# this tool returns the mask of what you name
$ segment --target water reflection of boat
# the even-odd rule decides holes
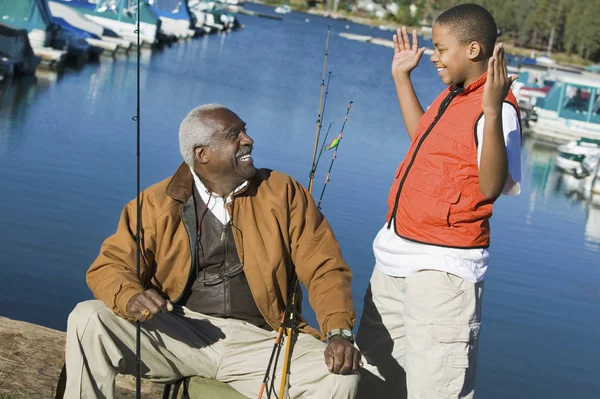
[[[529,213],[526,219],[530,220],[541,202],[545,202],[551,197],[568,199],[569,209],[584,209],[586,214],[584,237],[585,235],[584,245],[600,248],[600,157],[587,157],[576,171],[566,171],[556,167],[557,158],[557,150],[555,144],[543,141],[528,138],[523,142],[526,149],[528,168],[533,187],[531,191]],[[587,172],[582,171],[587,168]]]
[[[556,162],[557,167],[570,173],[580,167],[582,162],[588,157],[600,156],[600,140],[581,138],[581,139],[572,141],[558,146],[558,152]]]
[[[588,242],[592,242],[597,244],[600,243],[600,195],[594,195],[588,206],[586,216],[585,237]]]

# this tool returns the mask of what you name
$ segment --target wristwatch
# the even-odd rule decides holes
[[[328,341],[331,337],[338,336],[347,340],[351,342],[352,344],[355,341],[354,336],[351,330],[345,329],[332,329],[325,335]]]

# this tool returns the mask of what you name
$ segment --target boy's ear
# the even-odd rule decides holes
[[[207,164],[210,156],[210,148],[207,146],[200,146],[195,148],[194,147],[194,151],[195,159],[202,164]]]
[[[469,43],[467,47],[467,55],[470,60],[475,61],[483,57],[483,49],[481,45],[481,44],[476,41],[472,41],[474,42]]]

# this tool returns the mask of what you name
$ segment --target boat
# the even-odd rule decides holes
[[[558,153],[556,159],[556,165],[558,168],[568,172],[574,171],[581,167],[583,161],[591,157],[592,158],[600,155],[600,140],[586,138],[582,138],[557,146]]]
[[[34,74],[37,67],[41,60],[41,58],[35,55],[29,42],[27,30],[16,28],[6,24],[0,23],[0,73],[3,77],[10,76],[29,75]]]
[[[66,63],[74,67],[79,68],[86,63],[89,59],[97,60],[103,52],[104,48],[91,45],[86,41],[84,32],[74,27],[64,20],[60,18],[53,19],[54,23],[61,28],[56,31],[53,46],[59,48],[67,49],[66,59]]]
[[[292,12],[292,7],[286,4],[282,4],[274,9],[274,12],[280,14],[287,14]]]
[[[518,78],[513,84],[511,88],[517,100],[521,113],[522,120],[527,127],[532,119],[534,122],[537,116],[534,110],[540,100],[544,98],[557,80],[564,77],[579,76],[583,73],[583,69],[555,64],[535,64],[535,60],[529,59],[523,59],[519,58],[518,66],[508,66],[509,73],[512,75],[517,74]],[[533,63],[528,61],[532,60]]]
[[[564,75],[558,78],[545,97],[538,100],[534,110],[537,115],[537,119],[529,122],[531,127],[529,134],[559,143],[585,138],[600,140],[600,78],[592,74],[583,74],[579,76],[572,76]]]
[[[115,32],[122,38],[130,42],[133,47],[137,45],[137,36],[135,33],[137,21],[138,0],[51,0],[54,2],[61,3],[74,9],[100,25]],[[168,38],[160,33],[161,20],[156,14],[153,8],[144,0],[139,0],[141,5],[140,10],[140,41],[142,46],[161,46]]]
[[[21,0],[17,1],[6,1],[0,2],[0,19],[5,24],[18,28],[25,29],[28,33],[29,42],[35,55],[41,58],[40,66],[54,70],[62,68],[67,53],[65,50],[54,48],[55,44],[56,33],[58,29],[54,22],[46,0]]]
[[[56,1],[49,0],[48,4],[55,22],[60,25],[64,25],[65,21],[71,27],[66,29],[76,30],[90,45],[103,48],[104,50],[102,54],[107,55],[114,55],[118,52],[126,52],[131,48],[131,43],[122,39],[107,36],[107,29],[88,18],[74,9]]]
[[[547,55],[543,54],[535,59],[537,65],[552,65],[556,64],[556,61],[552,59]]]
[[[168,36],[172,35],[179,39],[187,39],[195,36],[196,32],[190,28],[192,25],[192,19],[189,13],[187,2],[183,0],[148,0],[154,11],[159,17],[161,21],[161,29],[164,34]]]
[[[190,11],[193,15],[196,22],[196,28],[204,29],[206,33],[213,33],[228,30],[234,30],[242,27],[237,18],[232,14],[226,11],[225,5],[213,1],[193,0],[188,0],[188,6]]]

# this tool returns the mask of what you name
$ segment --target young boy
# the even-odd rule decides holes
[[[473,4],[464,4],[452,8],[440,15],[433,27],[434,52],[431,59],[444,83],[449,85],[424,112],[417,98],[409,74],[418,64],[425,49],[419,49],[415,31],[411,43],[405,27],[394,36],[395,47],[392,72],[405,125],[412,141],[408,153],[398,169],[389,195],[387,220],[373,243],[376,264],[365,299],[365,306],[356,341],[366,361],[358,397],[381,398],[399,398],[408,393],[408,398],[473,398],[474,392],[484,279],[488,265],[489,225],[493,203],[501,194],[518,195],[520,176],[520,122],[517,102],[509,89],[516,77],[508,77],[502,44],[495,45],[497,30],[493,17],[483,7]]]

